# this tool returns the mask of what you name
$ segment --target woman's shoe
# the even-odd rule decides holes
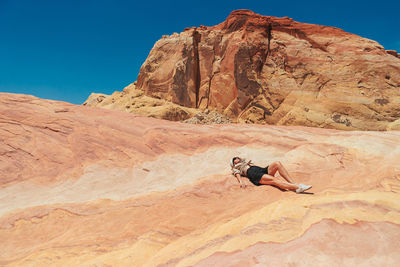
[[[311,185],[299,184],[299,188],[297,190],[296,188],[296,193],[301,193],[311,188],[312,187]]]

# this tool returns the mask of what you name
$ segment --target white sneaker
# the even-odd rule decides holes
[[[296,193],[301,193],[311,188],[312,187],[311,185],[299,184],[299,188],[297,190],[296,188]]]

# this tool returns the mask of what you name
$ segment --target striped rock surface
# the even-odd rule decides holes
[[[41,99],[31,96],[1,93],[0,101],[0,266],[253,266],[334,266],[396,266],[400,259],[400,131],[374,132],[370,131],[354,132],[295,126],[274,126],[241,124],[195,125],[154,119],[122,112]],[[297,194],[268,186],[254,186],[247,182],[247,188],[240,188],[230,173],[228,161],[235,155],[244,156],[263,166],[275,161],[282,161],[296,181],[314,185],[309,194]]]

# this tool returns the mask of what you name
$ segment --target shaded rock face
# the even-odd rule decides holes
[[[248,10],[236,10],[223,23],[210,27],[201,26],[185,29],[183,33],[165,36],[155,44],[148,57],[142,66],[137,79],[137,88],[143,91],[146,95],[165,99],[186,107],[216,110],[240,122],[263,123],[282,125],[301,125],[350,130],[356,129],[373,130],[398,129],[400,115],[400,59],[395,51],[387,51],[377,42],[348,33],[336,28],[296,22],[289,18],[280,18],[260,15]]]
[[[118,111],[40,99],[30,96],[0,93],[0,266],[197,266],[264,266],[294,265],[299,266],[397,266],[399,261],[400,223],[400,169],[398,163],[400,156],[400,131],[378,132],[353,132],[305,127],[238,124],[199,125],[155,119]],[[236,155],[251,159],[256,165],[264,166],[274,161],[281,161],[295,181],[314,185],[309,194],[298,194],[268,186],[254,186],[246,178],[242,178],[247,187],[242,189],[230,172],[229,160]]]

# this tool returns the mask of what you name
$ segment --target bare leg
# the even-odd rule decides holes
[[[277,186],[282,189],[291,190],[295,190],[299,188],[300,187],[296,184],[288,182],[282,181],[278,178],[267,174],[264,174],[260,180],[259,184],[269,185],[273,185]]]
[[[268,174],[272,176],[275,176],[275,173],[278,171],[281,176],[288,182],[292,184],[296,184],[295,183],[292,177],[291,178],[288,172],[283,166],[280,161],[276,161],[276,162],[271,163],[268,168]]]

